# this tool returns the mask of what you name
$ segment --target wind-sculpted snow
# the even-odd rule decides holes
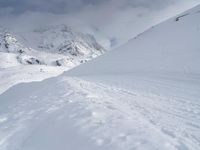
[[[1,105],[0,108],[0,150],[31,150],[33,149],[42,150],[46,149],[51,150],[63,150],[67,149],[88,150],[103,150],[123,150],[144,149],[153,150],[157,149],[170,150],[196,150],[200,148],[200,129],[200,100],[188,99],[183,97],[163,97],[155,94],[134,90],[127,90],[94,82],[88,82],[77,78],[63,77],[46,80],[40,83],[20,84],[12,88],[0,96]],[[166,85],[161,83],[157,90],[162,87],[166,87]],[[151,82],[143,80],[143,83],[150,84]]]

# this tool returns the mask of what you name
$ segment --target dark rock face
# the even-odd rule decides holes
[[[37,65],[42,64],[38,59],[34,58],[29,58],[31,59],[26,60],[27,63],[32,65],[35,64],[39,64]]]
[[[61,62],[58,60],[56,60],[56,66],[62,66]]]
[[[176,17],[175,21],[178,21],[182,18],[189,15],[190,14],[186,14]]]

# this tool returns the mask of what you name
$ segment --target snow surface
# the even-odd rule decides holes
[[[200,46],[199,42],[200,36],[200,7],[196,7],[196,8],[179,15],[156,26],[155,26],[131,40],[126,44],[122,46],[115,50],[111,51],[100,57],[86,64],[81,66],[74,69],[72,74],[83,75],[120,74],[140,72],[153,72],[158,73],[163,72],[164,75],[167,72],[171,73],[190,74],[200,74],[200,66],[199,68],[200,60]],[[175,20],[180,17],[178,21]]]
[[[57,76],[63,73],[66,69],[65,67],[54,67],[41,65],[27,66],[22,65],[18,66],[11,67],[5,68],[0,68],[0,94],[4,92],[10,88],[11,87],[19,83],[22,83],[36,81],[41,81],[47,78]]]
[[[185,149],[195,150],[199,149],[199,118],[200,109],[198,101],[189,101],[183,98],[173,97],[170,98],[152,94],[126,90],[98,83],[87,82],[80,79],[61,76],[62,77],[47,80],[41,83],[21,84],[12,88],[0,96],[1,102],[0,116],[1,120],[0,131],[0,145],[1,149],[39,150],[74,149],[80,150],[97,149],[125,150],[140,149],[166,149],[170,150]]]
[[[152,28],[118,49],[110,52],[96,59],[69,71],[60,76],[56,77],[40,82],[34,82],[26,84],[19,84],[12,87],[0,95],[0,149],[5,150],[95,150],[200,150],[200,70],[199,64],[200,48],[198,40],[200,35],[200,12],[199,14],[200,6],[197,7]]]
[[[47,78],[59,75],[63,72],[94,58],[104,53],[105,51],[96,41],[91,35],[80,33],[74,31],[70,28],[65,25],[58,25],[60,26],[42,27],[30,32],[18,33],[14,33],[5,29],[0,28],[0,87],[0,93],[2,93],[14,85],[23,82],[40,81]]]

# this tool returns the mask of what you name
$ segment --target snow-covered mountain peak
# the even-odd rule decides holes
[[[29,51],[30,49],[25,47],[24,45],[20,43],[14,35],[10,32],[6,30],[1,29],[0,32],[1,30],[0,35],[0,52],[15,53],[24,53],[25,51]]]
[[[57,53],[66,55],[79,56],[89,55],[93,57],[93,56],[97,56],[101,54],[105,51],[103,47],[98,44],[93,36],[88,34],[85,34],[74,31],[69,27],[65,25],[57,25],[55,26],[41,27],[33,30],[32,34],[28,33],[22,33],[22,36],[26,39],[27,39],[34,49],[53,53]]]
[[[104,53],[105,49],[97,43],[95,39],[92,35],[80,33],[72,30],[71,28],[65,25],[58,25],[54,26],[50,26],[37,28],[32,31],[20,33],[15,33],[2,28],[0,31],[0,52],[8,53],[12,53],[16,55],[16,59],[23,64],[41,64],[57,66],[65,66],[71,68],[98,56]]]

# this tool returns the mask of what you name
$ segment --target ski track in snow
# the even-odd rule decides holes
[[[62,140],[62,137],[71,136],[61,132],[58,136],[54,135],[45,135],[47,129],[60,133],[58,130],[64,130],[72,125],[77,131],[78,135],[84,135],[84,139],[86,139],[95,145],[92,149],[125,150],[147,149],[172,150],[196,150],[200,149],[200,103],[191,101],[187,99],[175,97],[170,98],[152,94],[146,95],[141,93],[118,88],[100,83],[94,83],[77,78],[64,77],[57,79],[49,79],[54,81],[49,85],[47,81],[41,86],[29,85],[30,90],[25,90],[26,95],[22,96],[17,95],[15,100],[9,99],[9,96],[17,92],[17,86],[6,92],[0,96],[0,100],[3,104],[0,111],[0,150],[40,150],[44,149],[53,150],[52,142],[41,147],[41,143],[55,136],[58,140]],[[88,150],[88,148],[81,147],[82,150]],[[76,141],[79,136],[73,138]],[[27,89],[26,85],[21,88]],[[66,123],[67,120],[72,123]],[[73,149],[81,149],[76,147]]]

